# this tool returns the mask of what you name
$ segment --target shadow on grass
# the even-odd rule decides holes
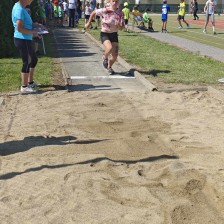
[[[171,33],[169,34],[174,33],[184,33],[188,31],[186,30],[180,30],[182,29],[175,31],[169,31],[168,29],[168,33]]]
[[[193,30],[200,30],[198,29],[202,30],[202,28],[198,27],[191,27],[188,29]]]
[[[130,72],[130,74],[134,74],[134,71],[138,71],[140,73],[144,75],[150,75],[155,77],[159,75],[157,74],[163,73],[167,74],[171,72],[170,70],[155,70],[157,69],[149,70],[145,70],[131,69]]]

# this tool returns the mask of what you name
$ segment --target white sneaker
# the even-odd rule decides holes
[[[207,32],[204,28],[203,33],[205,33],[206,35]]]
[[[33,84],[27,85],[32,88],[40,86],[40,84],[36,83],[33,81]]]
[[[37,91],[35,90],[31,87],[29,86],[25,87],[21,86],[21,92],[31,93],[35,93]]]
[[[180,26],[179,25],[178,29],[182,29],[184,27]]]

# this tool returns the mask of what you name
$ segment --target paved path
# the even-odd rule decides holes
[[[124,66],[117,62],[115,64],[113,67],[117,74],[109,75],[102,65],[102,50],[96,42],[95,42],[85,34],[81,32],[77,29],[56,29],[54,32],[55,39],[57,44],[59,56],[63,67],[64,75],[67,79],[69,84],[69,91],[91,91],[95,90],[118,91],[143,91],[152,90],[151,85],[149,81],[140,79],[137,78],[132,70]]]

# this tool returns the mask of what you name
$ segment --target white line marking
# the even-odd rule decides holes
[[[132,78],[132,79],[136,77],[130,76],[122,76],[116,75],[113,75],[109,76],[72,76],[69,78],[74,80],[75,79],[128,79]]]

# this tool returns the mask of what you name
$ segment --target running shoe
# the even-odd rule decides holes
[[[179,25],[178,29],[182,29],[184,27],[180,26]]]
[[[205,33],[206,35],[207,32],[205,28],[203,31],[203,33]]]
[[[105,69],[109,68],[108,67],[108,58],[105,58],[104,54],[102,58],[103,60],[102,64]]]
[[[219,80],[218,78],[218,82],[224,83],[224,78],[220,78]]]
[[[33,82],[34,83],[27,85],[32,88],[40,86],[41,85],[33,81]]]
[[[191,28],[190,27],[189,23],[188,25],[187,23],[187,29]]]
[[[29,93],[34,93],[37,91],[35,90],[31,87],[29,86],[25,87],[21,86],[21,90],[20,88],[21,92],[22,92],[26,93],[24,92]]]
[[[108,68],[107,71],[109,75],[111,75],[115,73],[113,69],[112,68]]]

